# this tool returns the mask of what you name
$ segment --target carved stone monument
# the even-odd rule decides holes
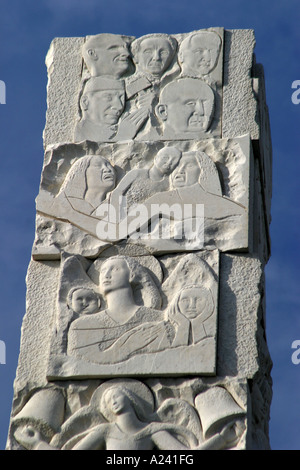
[[[44,138],[45,153],[39,193],[36,200],[36,232],[27,279],[27,309],[23,324],[21,345],[7,445],[8,450],[140,450],[269,449],[268,424],[271,395],[271,363],[266,342],[264,268],[270,255],[271,143],[262,66],[255,62],[253,31],[211,28],[182,34],[150,34],[139,38],[110,34],[100,34],[84,38],[57,38],[52,42],[46,61],[49,76],[47,117]]]

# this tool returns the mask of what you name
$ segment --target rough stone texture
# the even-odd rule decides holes
[[[48,72],[47,99],[47,104],[46,123],[43,137],[45,146],[59,142],[68,142],[72,141],[74,129],[74,121],[78,112],[78,100],[77,96],[80,85],[82,66],[81,48],[83,43],[83,38],[55,38],[52,42],[46,59],[46,63]]]
[[[232,137],[250,133],[252,139],[259,139],[259,124],[257,118],[257,102],[253,91],[252,80],[252,69],[254,56],[255,38],[253,30],[225,30],[224,72],[223,101],[222,128],[222,137],[228,136]]]
[[[27,282],[27,298],[26,313],[22,327],[22,338],[20,352],[19,366],[17,370],[16,380],[17,388],[24,387],[29,382],[30,386],[39,387],[45,384],[45,369],[49,352],[53,321],[56,308],[56,294],[58,286],[58,280],[59,262],[39,262],[31,261],[28,270],[26,282]]]

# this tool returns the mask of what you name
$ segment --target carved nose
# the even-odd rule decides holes
[[[198,101],[196,102],[195,111],[200,115],[204,115],[204,109],[202,101]]]
[[[158,51],[153,51],[152,61],[153,61],[157,62],[161,60],[161,59],[160,55]]]
[[[123,106],[121,99],[117,97],[115,97],[112,103],[111,108],[115,110],[122,110]]]

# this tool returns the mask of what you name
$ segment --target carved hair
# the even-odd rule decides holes
[[[63,184],[61,185],[60,193],[64,192],[67,196],[84,198],[88,188],[87,178],[86,174],[87,170],[93,161],[100,161],[109,162],[105,158],[99,155],[85,155],[75,162],[72,166],[67,174]],[[114,168],[111,164],[113,171]]]
[[[122,392],[129,400],[133,409],[137,416],[141,421],[146,421],[146,417],[143,409],[141,401],[137,395],[125,386],[121,385],[114,385],[105,390],[101,398],[100,403],[100,410],[103,416],[110,422],[114,421],[115,417],[114,413],[112,412],[108,403],[108,399],[113,390],[118,390]]]
[[[100,269],[100,271],[105,262],[113,260],[124,260],[128,267],[130,274],[129,282],[132,288],[135,301],[139,305],[144,305],[151,308],[160,308],[161,304],[161,296],[157,286],[156,285],[150,271],[136,260],[131,257],[121,255],[117,255],[111,257],[104,261]]]
[[[139,38],[134,40],[131,45],[132,56],[136,56],[137,55],[140,49],[141,43],[146,39],[154,39],[159,38],[167,40],[169,43],[171,51],[173,55],[172,57],[174,56],[177,49],[177,43],[176,39],[171,36],[165,34],[155,33],[157,34],[153,34],[145,35]]]

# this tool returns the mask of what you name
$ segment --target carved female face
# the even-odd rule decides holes
[[[99,310],[100,304],[99,299],[95,292],[90,289],[82,288],[83,289],[78,289],[73,293],[71,307],[73,311],[79,314],[91,314],[95,313]]]
[[[180,161],[177,168],[174,171],[172,175],[172,183],[174,188],[178,188],[183,187],[190,186],[198,182],[200,175],[201,170],[195,158],[191,156],[184,156]]]
[[[113,413],[113,414],[117,415],[123,412],[130,407],[130,403],[129,399],[126,394],[122,389],[121,387],[111,388],[107,393],[106,400],[107,405],[109,408]]]
[[[92,159],[89,166],[86,171],[87,184],[88,188],[95,188],[99,187],[99,189],[104,189],[104,187],[108,191],[112,190],[115,186],[116,178],[114,169],[110,163],[103,158],[99,157]]]
[[[179,308],[182,314],[187,318],[191,320],[194,319],[202,313],[206,308],[207,296],[203,295],[203,291],[196,288],[190,288],[184,290],[181,294],[178,303]]]
[[[106,261],[102,266],[100,272],[100,289],[103,294],[106,294],[113,291],[131,286],[130,285],[130,271],[126,261],[123,259],[112,259]]]

